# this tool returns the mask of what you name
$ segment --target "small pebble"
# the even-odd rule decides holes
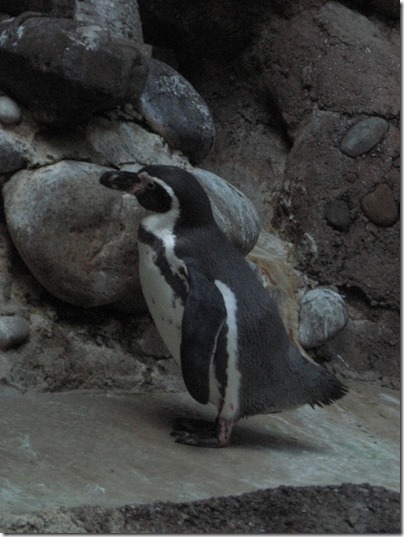
[[[387,227],[393,225],[397,220],[399,215],[397,205],[391,188],[385,183],[380,183],[374,190],[363,197],[361,201],[361,208],[366,217],[374,224],[383,227]]]
[[[5,125],[14,125],[18,123],[21,119],[22,113],[20,108],[16,102],[7,96],[3,95],[0,98],[0,122]]]
[[[16,316],[2,316],[0,319],[0,350],[4,351],[10,348],[19,346],[29,338],[30,327],[28,322],[23,318]]]
[[[356,182],[357,178],[357,175],[353,173],[349,173],[348,175],[347,173],[346,179],[348,182],[352,184]]]
[[[367,152],[380,142],[381,139],[388,129],[388,122],[382,118],[376,117],[372,117],[359,122],[349,129],[342,141],[340,148],[342,152],[351,157],[356,157]]]
[[[346,231],[349,227],[352,220],[348,204],[342,200],[335,200],[330,202],[326,205],[325,212],[325,217],[328,223],[335,229],[342,231]]]

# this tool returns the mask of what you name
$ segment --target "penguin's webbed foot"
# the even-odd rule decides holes
[[[175,421],[173,430],[171,434],[177,443],[202,447],[223,447],[227,445],[230,439],[230,434],[233,426],[221,418],[217,418],[216,422],[210,422],[203,420],[180,418]]]

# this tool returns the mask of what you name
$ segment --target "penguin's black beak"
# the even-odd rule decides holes
[[[135,194],[135,191],[139,190],[143,190],[142,185],[142,181],[140,177],[134,172],[119,171],[111,171],[103,174],[100,178],[100,182],[102,185],[115,190],[118,190]]]

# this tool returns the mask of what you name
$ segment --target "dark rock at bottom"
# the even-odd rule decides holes
[[[213,498],[187,503],[160,502],[144,505],[115,508],[83,507],[68,509],[60,509],[27,515],[0,515],[0,529],[8,533],[56,533],[60,532],[77,533],[262,533],[337,533],[357,534],[364,533],[400,533],[401,527],[400,506],[400,494],[382,487],[367,485],[344,484],[339,486],[278,487],[235,496]]]

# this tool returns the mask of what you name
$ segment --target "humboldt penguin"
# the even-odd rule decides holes
[[[261,283],[253,269],[216,224],[208,196],[193,174],[174,166],[149,165],[136,172],[114,171],[104,173],[100,179],[102,185],[134,195],[147,211],[139,226],[138,235],[140,281],[146,302],[160,334],[173,357],[180,366],[185,385],[191,396],[201,404],[214,403],[218,413],[214,424],[199,420],[180,419],[175,422],[172,434],[178,443],[209,447],[222,447],[229,443],[233,427],[240,418],[295,408],[307,404],[314,406],[328,405],[344,395],[348,390],[333,374],[305,357],[291,341],[284,327],[275,301]]]

